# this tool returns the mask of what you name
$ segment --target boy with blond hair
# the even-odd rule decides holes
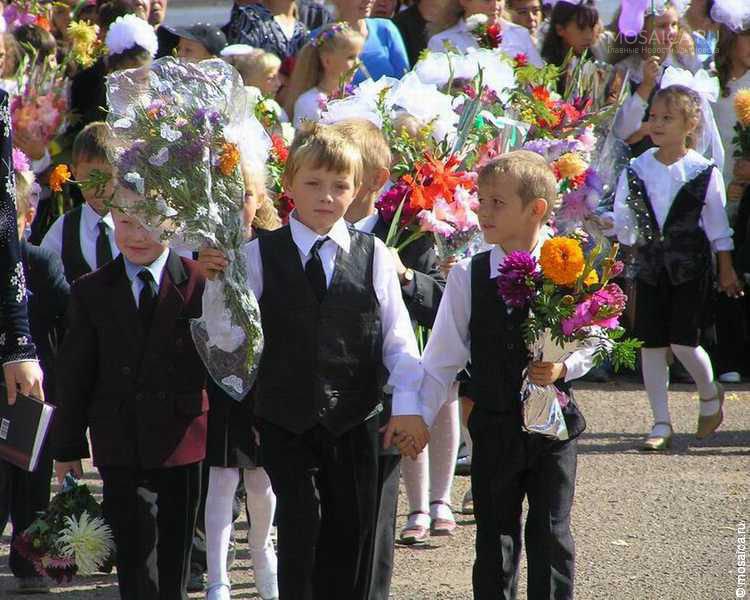
[[[593,351],[580,349],[561,363],[531,362],[522,335],[522,325],[529,311],[507,307],[497,292],[497,279],[502,261],[513,251],[531,252],[536,258],[550,233],[545,226],[557,201],[557,185],[554,175],[542,157],[528,151],[516,151],[502,156],[483,167],[478,176],[480,226],[491,249],[460,262],[451,270],[433,331],[423,357],[424,378],[421,390],[421,413],[428,426],[433,420],[458,372],[470,359],[474,407],[467,424],[473,440],[471,480],[477,528],[476,553],[473,574],[474,598],[478,600],[515,599],[521,548],[521,519],[524,497],[530,502],[525,531],[528,572],[528,599],[533,600],[573,599],[574,544],[570,528],[570,514],[573,501],[577,458],[576,437],[585,429],[585,421],[572,400],[563,410],[570,439],[559,441],[524,431],[520,390],[525,368],[531,382],[540,385],[553,384],[567,392],[570,382],[586,373],[593,363]],[[403,424],[407,432],[399,446],[409,446],[408,424]]]

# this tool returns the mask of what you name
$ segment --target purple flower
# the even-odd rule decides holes
[[[613,329],[619,326],[619,317],[625,309],[627,297],[616,283],[608,285],[594,293],[587,299],[576,306],[574,313],[570,318],[563,320],[561,324],[564,335],[570,336],[585,327],[598,326],[604,329]]]
[[[126,150],[120,155],[118,169],[124,173],[129,171],[136,170],[136,167],[141,159],[141,152],[146,146],[145,142],[141,141],[136,141]]]
[[[542,278],[536,259],[527,252],[515,251],[507,255],[500,268],[500,274],[497,281],[499,294],[506,304],[513,307],[523,308],[528,305],[535,295],[537,287]]]
[[[409,186],[404,182],[400,180],[392,187],[376,202],[376,206],[381,216],[386,223],[390,223],[403,199],[410,191]],[[405,225],[413,219],[418,211],[412,208],[408,199],[404,204],[401,214],[401,225]]]
[[[624,263],[621,261],[615,261],[611,267],[609,277],[614,278],[620,275],[624,269]]]
[[[199,108],[194,112],[193,120],[196,125],[202,125],[207,122],[214,126],[220,125],[221,119],[221,115],[216,110],[208,108]]]
[[[31,165],[29,160],[26,154],[21,150],[13,146],[12,155],[13,167],[15,171],[20,172],[31,171]]]

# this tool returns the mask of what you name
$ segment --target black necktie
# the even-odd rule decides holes
[[[316,241],[311,250],[310,254],[310,258],[305,266],[305,272],[316,296],[321,303],[327,291],[326,278],[319,252],[320,248],[329,238],[325,237]]]
[[[97,224],[99,231],[96,243],[96,269],[100,268],[113,259],[111,248],[107,232],[107,226],[102,219]]]
[[[148,269],[144,269],[137,273],[143,284],[139,297],[139,303],[138,310],[144,330],[147,331],[150,329],[151,322],[157,302],[156,284],[151,273]]]

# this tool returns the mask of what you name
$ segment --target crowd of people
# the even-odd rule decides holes
[[[422,544],[431,536],[451,536],[456,526],[451,491],[460,446],[471,466],[472,485],[459,510],[477,515],[474,598],[515,598],[522,536],[521,506],[530,501],[525,528],[529,599],[573,598],[575,552],[569,521],[575,486],[576,442],[586,423],[573,401],[563,410],[571,439],[560,442],[522,431],[519,392],[529,357],[521,332],[524,314],[506,307],[497,294],[498,266],[515,250],[538,254],[553,225],[560,184],[546,159],[526,149],[510,152],[473,165],[483,243],[473,256],[440,256],[430,235],[399,249],[385,247],[392,229],[377,207],[402,157],[377,125],[363,118],[336,118],[336,103],[382,78],[403,79],[429,53],[471,54],[482,48],[475,23],[497,27],[496,60],[562,69],[553,86],[561,94],[575,82],[577,65],[591,59],[613,68],[600,104],[614,106],[611,134],[629,153],[596,217],[608,236],[621,244],[629,301],[624,325],[643,343],[635,375],[643,378],[654,421],[641,449],[659,452],[670,448],[673,432],[668,400],[669,380],[695,383],[699,396],[696,437],[706,439],[723,423],[724,384],[738,384],[747,373],[744,282],[750,270],[750,156],[737,131],[737,96],[750,87],[750,9],[726,0],[623,2],[613,23],[603,23],[594,0],[236,0],[227,24],[167,25],[168,0],[6,2],[0,46],[0,193],[2,293],[0,353],[11,398],[17,386],[58,406],[53,429],[34,473],[0,462],[0,523],[12,522],[14,540],[50,502],[51,474],[83,476],[81,460],[92,456],[103,481],[103,509],[114,537],[120,597],[130,600],[187,598],[186,591],[206,590],[207,600],[230,598],[235,521],[243,508],[250,524],[247,540],[258,594],[265,600],[387,600],[396,544]],[[265,346],[256,385],[239,403],[205,372],[189,323],[201,315],[205,288],[230,264],[224,251],[209,247],[187,249],[160,238],[111,199],[138,195],[112,164],[114,98],[107,79],[128,70],[147,70],[164,56],[200,66],[202,61],[223,60],[237,70],[259,119],[286,155],[281,173],[242,157],[239,163],[245,190],[243,213],[247,285],[259,302]],[[567,390],[571,381],[588,376],[600,382],[619,376],[606,363],[595,368],[592,350],[579,349],[560,362],[534,362],[527,373],[531,382]],[[43,66],[65,106],[51,136],[18,110],[34,69]],[[49,592],[49,585],[13,545],[9,562],[21,593]],[[403,135],[415,137],[431,123],[406,113],[395,120]],[[402,481],[408,501],[406,525],[396,532],[398,492]],[[87,54],[76,61],[83,33],[91,31]],[[425,348],[419,347],[414,329],[432,330]]]

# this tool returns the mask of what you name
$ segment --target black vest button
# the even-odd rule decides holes
[[[126,366],[123,366],[121,370],[122,375],[126,376],[130,376],[131,375],[131,371],[130,367]]]
[[[325,408],[321,408],[318,412],[318,417],[323,418],[325,415],[327,411],[327,409]]]
[[[514,348],[514,344],[512,343],[509,343],[505,345],[508,350],[513,350]]]
[[[140,402],[143,401],[144,397],[144,394],[142,393],[137,393],[135,397],[136,401]]]

